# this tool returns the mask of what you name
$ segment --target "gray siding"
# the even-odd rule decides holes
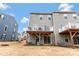
[[[42,26],[46,25],[49,26],[53,26],[54,32],[51,36],[51,41],[55,43],[55,45],[58,45],[58,43],[65,42],[64,38],[65,39],[67,39],[65,38],[70,39],[70,37],[66,35],[60,35],[59,32],[59,28],[60,28],[65,25],[66,25],[70,22],[71,23],[79,23],[79,14],[78,16],[79,13],[77,12],[52,12],[49,14],[48,13],[44,14],[46,13],[34,13],[30,15],[30,21],[29,26],[31,27],[36,25],[37,26]],[[51,18],[53,19],[49,20],[48,19],[48,15],[52,15],[51,16]],[[43,17],[42,20],[40,20],[40,15],[44,16]],[[74,13],[76,16],[76,20],[73,15]],[[64,15],[66,14],[67,16],[67,20]]]
[[[30,17],[30,24],[28,25],[32,26],[37,25],[38,26],[42,26],[47,25],[48,26],[52,26],[52,17],[50,21],[48,18],[49,15],[45,15],[41,14],[37,15],[36,14],[32,14]],[[44,16],[42,18],[42,20],[40,20],[40,16]],[[51,16],[51,15],[50,14],[50,16]]]
[[[79,23],[79,16],[77,14],[76,18],[77,17],[75,20],[72,13],[64,13],[60,12],[62,13],[53,13],[52,18],[53,16],[53,20],[54,26],[53,25],[54,29],[55,39],[55,44],[57,45],[60,41],[66,39],[64,38],[68,38],[69,40],[69,36],[63,35],[65,36],[61,36],[59,33],[59,28],[61,28],[61,24],[63,26],[67,24],[69,23],[67,22],[74,23]],[[67,19],[65,19],[64,14],[67,14]],[[76,14],[75,12],[74,14]]]
[[[3,19],[0,18],[0,40],[17,40],[17,35],[18,29],[18,25],[14,18],[14,17],[11,16],[6,14],[0,14],[0,15],[4,15]],[[7,26],[7,28],[5,32],[4,27]],[[4,37],[3,33],[4,34],[6,35],[5,39]],[[15,27],[15,31],[14,33],[14,29]],[[15,25],[16,23],[16,27]]]

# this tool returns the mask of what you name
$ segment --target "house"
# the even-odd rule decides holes
[[[27,34],[28,38],[28,43],[36,45],[55,45],[68,46],[72,46],[79,45],[79,13],[78,12],[68,11],[60,11],[62,12],[58,11],[60,12],[55,12],[41,13],[30,13],[30,17],[29,26],[27,31],[28,35]]]
[[[53,36],[53,27],[52,18],[52,14],[50,13],[31,13],[30,18],[29,27],[28,28],[28,32],[27,30],[28,36],[27,35],[29,44],[43,45],[46,45],[44,44],[48,45],[46,44],[51,45],[53,44],[53,40],[51,39],[55,38]]]
[[[17,22],[16,22],[14,17],[10,15],[1,13],[0,16],[0,41],[16,41],[17,39],[18,26]]]

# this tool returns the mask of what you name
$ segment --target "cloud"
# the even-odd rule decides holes
[[[58,10],[63,11],[72,11],[72,8],[75,6],[65,3],[63,3],[59,5]]]
[[[23,28],[23,32],[24,31],[28,30],[28,28]]]
[[[7,13],[10,15],[14,17],[15,17],[15,14],[11,13]]]
[[[7,12],[3,13],[5,14],[5,13],[14,17],[17,16],[15,14]]]
[[[6,4],[2,3],[0,3],[0,9],[3,10],[10,8],[10,6]]]
[[[25,23],[29,21],[29,19],[25,17],[23,17],[21,21],[21,23],[25,24]]]

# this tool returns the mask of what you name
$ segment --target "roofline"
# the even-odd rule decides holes
[[[61,14],[66,13],[71,14],[75,13],[79,13],[79,12],[73,11],[56,11],[52,12],[32,12],[29,14],[39,14],[37,15],[42,14],[48,15],[49,13],[51,15],[53,13],[60,13]]]
[[[15,17],[11,15],[6,13],[0,13],[0,15],[7,15],[13,17]]]
[[[18,26],[17,20],[16,22],[15,17],[6,13],[0,13],[0,15],[6,15],[12,17]]]
[[[48,15],[52,15],[52,13],[50,12],[32,12],[29,14],[39,14],[37,15],[41,14]]]
[[[54,11],[56,12],[51,12],[54,13],[79,13],[75,11]]]

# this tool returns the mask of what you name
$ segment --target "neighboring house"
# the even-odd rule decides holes
[[[4,14],[0,14],[0,41],[9,41],[14,40],[12,41],[17,40],[18,27],[18,26],[17,22],[16,22],[14,17],[10,15]]]
[[[53,24],[55,38],[55,45],[59,45],[57,44],[64,46],[70,46],[79,45],[79,35],[78,37],[79,29],[79,13],[78,12],[74,12],[70,11],[71,12],[55,12],[51,13],[53,14],[53,22],[54,26]]]
[[[79,13],[77,12],[71,12],[73,11],[68,12],[62,11],[64,12],[57,12],[43,13],[30,13],[30,19],[29,26],[27,31],[28,35],[27,34],[28,38],[28,43],[34,44],[37,45],[46,45],[44,44],[48,45],[46,44],[51,45],[55,45],[68,46],[72,46],[79,45]]]
[[[31,13],[30,18],[29,27],[28,28],[28,32],[27,30],[28,36],[27,34],[29,44],[42,45],[53,45],[54,39],[53,35],[54,37],[53,32],[53,25],[52,14],[50,13]]]

